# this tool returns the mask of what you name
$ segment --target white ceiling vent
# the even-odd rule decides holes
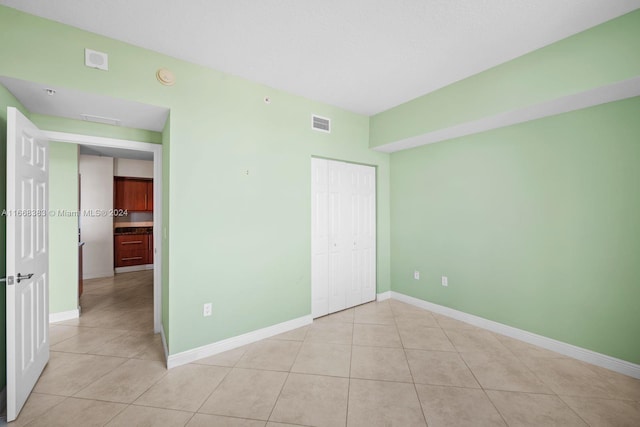
[[[108,54],[90,49],[85,49],[85,64],[87,67],[94,68],[106,71],[108,71]]]
[[[312,115],[312,129],[323,132],[330,133],[331,121],[330,119],[315,115]]]
[[[82,120],[86,121],[104,124],[119,126],[121,122],[120,119],[93,115],[87,114],[81,114]]]

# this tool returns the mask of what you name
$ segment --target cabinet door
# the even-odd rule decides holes
[[[145,210],[148,211],[153,211],[154,206],[153,203],[153,180],[147,180],[146,183],[146,193],[145,200],[146,206]]]
[[[114,209],[126,209],[124,198],[125,190],[124,185],[124,180],[118,177],[114,177]]]
[[[148,248],[146,264],[153,264],[154,262],[154,251],[153,238],[153,234],[148,234]]]
[[[117,209],[124,209],[134,211],[145,211],[147,208],[147,188],[148,184],[147,180],[143,180],[127,178],[117,177],[115,179],[115,188],[114,207]]]
[[[134,234],[130,235],[121,235],[115,236],[114,246],[115,256],[115,267],[121,267],[147,264],[148,258],[148,235],[144,234]]]

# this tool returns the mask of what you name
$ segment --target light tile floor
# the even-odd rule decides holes
[[[51,360],[14,426],[293,426],[599,426],[640,426],[640,381],[392,300],[367,304],[316,320],[313,325],[167,371],[159,336],[152,334],[152,272],[119,274],[116,278],[87,281],[82,299],[83,316],[78,320],[51,325]]]

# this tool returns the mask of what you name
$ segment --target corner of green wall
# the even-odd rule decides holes
[[[640,68],[640,9],[624,15],[464,79],[385,111],[371,117],[370,147],[375,147],[457,125],[544,102],[636,77]]]
[[[637,364],[640,360],[640,312],[637,307],[640,296],[640,238],[640,167],[640,96],[529,122],[399,152],[392,154],[391,202],[392,252],[392,290]],[[449,287],[440,286],[440,276],[448,276]],[[413,270],[421,271],[421,281],[412,280]]]
[[[78,277],[79,271],[78,260],[78,231],[79,227],[78,206],[78,145],[61,142],[50,142],[49,157],[49,210],[53,213],[49,215],[49,309],[50,313],[57,313],[70,311],[78,309]]]

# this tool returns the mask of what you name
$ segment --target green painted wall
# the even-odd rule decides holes
[[[305,315],[310,313],[310,160],[313,155],[376,165],[378,170],[378,291],[390,290],[389,235],[389,155],[369,151],[369,118],[238,78],[0,6],[0,26],[3,30],[3,43],[0,48],[0,75],[167,107],[171,109],[170,142],[165,150],[169,185],[164,187],[169,234],[168,247],[163,254],[168,279],[169,306],[162,309],[168,317],[169,348],[172,354]],[[84,47],[109,53],[110,72],[104,72],[83,66]],[[332,118],[332,134],[313,132],[309,127],[311,113]],[[159,67],[170,68],[178,78],[173,87],[161,86],[154,77]],[[202,318],[202,304],[213,302],[213,317]],[[269,95],[273,103],[264,105],[263,97]]]
[[[90,122],[59,117],[37,114],[31,114],[31,118],[32,122],[42,129],[86,135],[112,138],[154,143],[162,143],[162,133],[147,130],[130,128]]]
[[[6,163],[7,111],[7,107],[17,107],[25,116],[29,117],[29,113],[24,107],[4,86],[0,84],[0,212],[6,208]],[[6,386],[6,287],[2,284],[0,292],[0,390]],[[6,276],[6,217],[0,214],[0,277]]]
[[[78,309],[78,217],[61,215],[66,212],[78,212],[78,145],[50,141],[49,203],[49,209],[57,214],[49,216],[49,270],[50,276],[49,307],[50,313],[59,313]]]
[[[513,60],[371,117],[371,148],[380,145],[508,111],[536,104],[638,76],[640,68],[640,9]]]
[[[640,311],[636,308],[640,297],[640,191],[640,97],[392,154],[391,164],[392,289],[396,291],[635,363],[640,363]],[[449,287],[440,286],[441,275],[448,275]],[[412,280],[414,268],[421,272],[421,281]]]

